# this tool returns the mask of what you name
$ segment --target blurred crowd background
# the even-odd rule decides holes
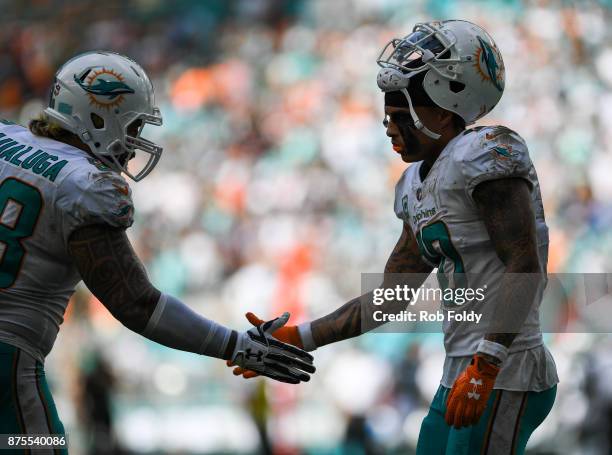
[[[150,73],[164,120],[163,128],[145,128],[145,136],[165,146],[160,166],[145,180],[132,186],[137,218],[129,234],[157,287],[178,296],[205,315],[238,329],[246,329],[245,310],[267,318],[289,309],[293,323],[324,315],[360,293],[361,273],[381,271],[402,229],[393,212],[394,185],[406,166],[392,150],[382,125],[383,99],[375,84],[377,55],[390,38],[408,35],[415,22],[458,17],[481,24],[495,39],[506,62],[507,86],[500,104],[480,124],[505,124],[526,138],[539,175],[551,238],[549,272],[609,272],[612,265],[612,0],[486,0],[285,0],[119,1],[2,0],[0,22],[0,115],[25,125],[45,104],[53,74],[61,63],[79,52],[104,48],[131,56]],[[72,453],[216,453],[345,454],[412,453],[421,421],[441,377],[443,351],[441,334],[373,334],[317,350],[318,373],[309,384],[293,387],[265,381],[236,379],[222,362],[160,347],[124,329],[85,289],[78,289],[45,369],[62,418],[71,438]],[[530,454],[612,454],[612,339],[607,334],[549,333],[545,338],[556,359],[561,380],[554,410],[529,443]]]

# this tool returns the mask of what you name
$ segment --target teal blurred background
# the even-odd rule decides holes
[[[393,152],[382,125],[383,99],[375,84],[377,54],[391,37],[405,36],[416,22],[449,18],[467,19],[483,26],[494,37],[504,57],[508,81],[502,101],[480,124],[505,124],[525,137],[539,175],[551,237],[549,272],[609,272],[612,267],[612,26],[612,1],[291,0],[111,1],[3,0],[0,18],[0,116],[25,124],[43,108],[53,73],[62,62],[83,50],[106,49],[125,54],[139,62],[151,75],[164,121],[163,128],[145,130],[145,135],[166,147],[160,165],[145,181],[132,185],[137,219],[129,234],[154,283],[211,318],[240,329],[249,326],[242,316],[248,309],[265,318],[289,309],[294,323],[323,315],[360,293],[361,273],[381,272],[402,227],[393,212],[393,187],[406,165]],[[246,382],[233,376],[223,363],[157,346],[125,329],[83,288],[76,293],[46,368],[59,411],[71,438],[72,454],[137,453],[208,453],[343,454],[412,453],[422,419],[441,375],[443,348],[440,334],[373,334],[317,350],[318,373],[310,383],[294,387],[258,380]],[[531,454],[612,454],[612,340],[608,335],[546,334],[562,378],[554,411],[532,438],[529,448]]]

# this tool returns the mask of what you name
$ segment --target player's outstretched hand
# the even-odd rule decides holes
[[[278,340],[296,346],[303,350],[303,345],[298,331],[297,326],[293,326],[283,325],[271,334]],[[245,379],[253,378],[259,376],[255,371],[249,370],[238,366],[234,368],[233,373],[234,375],[238,376],[242,375]],[[256,327],[264,323],[265,322],[253,313],[248,311],[245,316],[250,323]],[[234,367],[236,364],[229,360],[227,362],[227,367]]]
[[[289,313],[285,312],[281,317],[265,322],[261,320],[251,313],[252,318],[246,317],[255,327],[238,335],[236,346],[231,360],[228,361],[228,366],[238,365],[241,370],[240,374],[249,372],[248,378],[258,375],[269,377],[278,381],[294,384],[309,381],[310,377],[308,373],[314,373],[313,358],[309,353],[297,347],[280,341],[272,336],[283,329],[289,318]]]
[[[494,383],[500,368],[489,362],[476,353],[469,365],[464,372],[460,374],[453,385],[448,397],[445,418],[447,424],[456,428],[460,428],[476,424],[484,412],[490,395],[493,389]]]

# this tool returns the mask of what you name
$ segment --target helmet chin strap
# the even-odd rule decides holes
[[[402,72],[395,68],[384,67],[379,70],[377,77],[377,84],[383,92],[400,91],[403,93],[408,103],[409,110],[415,127],[424,134],[432,139],[437,140],[441,137],[441,135],[433,132],[426,127],[420,120],[414,109],[411,98],[407,89],[410,77],[406,77]]]
[[[427,136],[437,141],[442,135],[435,133],[430,130],[421,122],[414,109],[412,103],[411,98],[408,92],[407,88],[402,88],[401,91],[407,99],[410,113],[412,118],[414,122],[414,126],[420,131]]]

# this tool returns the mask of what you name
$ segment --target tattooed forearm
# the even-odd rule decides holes
[[[499,289],[499,295],[495,305],[495,311],[491,320],[490,332],[484,338],[509,347],[522,327],[537,297],[539,287],[543,285],[543,278],[538,257],[535,218],[532,208],[531,199],[527,182],[521,179],[501,179],[481,183],[475,189],[474,198],[481,213],[488,233],[497,254],[506,267]]]
[[[69,240],[69,251],[83,280],[91,291],[109,310],[114,316],[129,328],[140,333],[146,325],[160,296],[160,292],[152,286],[148,278],[144,267],[133,250],[124,230],[111,228],[106,226],[90,226],[74,231]]]
[[[312,322],[311,327],[314,342],[317,346],[321,346],[339,341],[357,336],[361,334],[361,313],[362,305],[367,305],[367,300],[369,295],[369,302],[372,301],[371,292],[348,302],[333,312],[323,317]]]
[[[372,304],[373,293],[369,292],[348,302],[333,312],[326,316],[316,320],[311,323],[313,338],[317,346],[321,346],[357,336],[378,326],[371,315],[374,309],[385,312],[397,311],[397,306],[393,307],[394,302],[386,302],[382,305],[374,308]],[[403,232],[388,260],[385,269],[385,281],[382,287],[390,287],[400,283],[414,287],[418,287],[422,284],[433,267],[423,262],[411,229],[408,225],[404,224]],[[361,320],[366,317],[366,321]]]
[[[522,330],[524,323],[533,307],[538,301],[539,291],[544,284],[544,275],[538,272],[530,272],[526,270],[522,273],[515,270],[504,273],[500,284],[498,297],[494,303],[495,307],[490,321],[485,339],[510,347],[518,333]]]

